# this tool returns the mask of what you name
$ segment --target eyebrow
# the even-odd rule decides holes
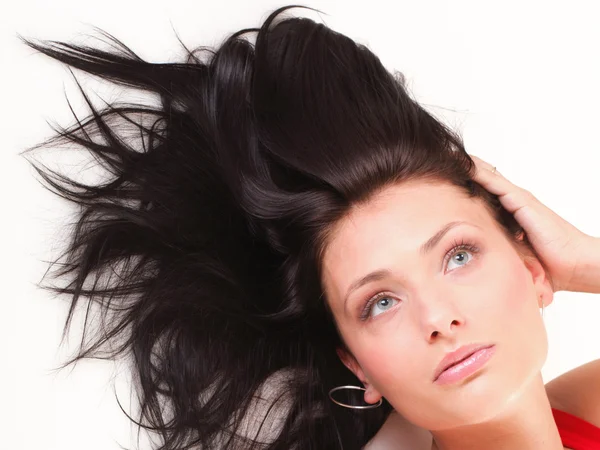
[[[448,223],[424,243],[420,247],[419,252],[422,256],[428,254],[441,240],[447,232],[456,227],[463,224],[470,225],[479,228],[477,225],[464,221],[454,221]],[[350,295],[354,291],[366,284],[383,279],[391,275],[392,271],[388,269],[379,269],[368,274],[358,279],[351,284],[346,293],[344,304],[344,308],[345,308]]]

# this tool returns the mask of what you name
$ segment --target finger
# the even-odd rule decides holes
[[[480,184],[487,190],[492,193],[497,195],[504,208],[513,215],[524,229],[528,231],[528,235],[531,235],[531,239],[536,240],[536,236],[541,236],[545,234],[544,231],[561,228],[568,226],[566,221],[559,216],[544,204],[529,191],[514,184],[497,172],[492,173],[493,166],[480,158],[470,155],[476,163],[477,169],[477,173],[474,178]]]
[[[539,218],[549,215],[550,209],[544,205],[529,191],[516,185],[503,176],[498,171],[492,172],[494,166],[474,155],[470,155],[476,163],[477,171],[475,177],[475,181],[482,185],[488,191],[497,195],[504,208],[509,212],[517,215],[517,219],[526,211],[522,211],[519,215],[519,211],[524,208],[529,211],[529,215],[534,215]],[[520,225],[532,225],[523,223]],[[529,222],[526,218],[525,221]]]
[[[496,169],[495,171],[495,166],[480,158],[475,155],[471,154],[468,154],[475,163],[477,169],[485,169],[491,171],[495,174],[500,174],[500,172]]]
[[[504,177],[498,170],[494,171],[494,166],[473,155],[470,155],[475,163],[476,168],[476,172],[473,177],[475,181],[483,186],[487,190],[497,195],[504,195],[521,188],[517,186]]]

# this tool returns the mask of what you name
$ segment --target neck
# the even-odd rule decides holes
[[[563,446],[553,417],[549,400],[540,374],[526,387],[526,391],[510,399],[503,410],[493,417],[486,418],[479,422],[445,429],[431,430],[433,437],[433,445],[432,450],[472,450],[484,448],[488,450],[541,449],[550,450],[563,450]]]

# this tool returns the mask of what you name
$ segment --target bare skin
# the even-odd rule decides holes
[[[600,396],[600,371],[600,358],[571,370],[547,383],[545,387],[546,395],[551,407],[572,414],[589,422],[596,426],[600,426],[600,411],[598,407]],[[364,450],[400,450],[404,449],[419,450],[440,450],[435,442],[430,431],[414,425],[398,414],[394,410],[381,429],[367,445]],[[568,447],[562,447],[566,450],[573,450]]]
[[[569,410],[556,403],[557,384],[553,383],[552,396],[543,384],[540,371],[548,351],[545,328],[536,308],[552,303],[554,292],[560,290],[600,292],[600,286],[593,285],[600,267],[597,239],[582,233],[540,203],[531,195],[480,164],[479,183],[498,195],[505,208],[513,214],[524,228],[537,253],[533,256],[512,245],[473,200],[442,184],[415,182],[387,188],[370,201],[356,208],[338,224],[324,256],[324,286],[339,329],[351,353],[339,350],[340,358],[365,386],[364,401],[375,404],[383,395],[399,413],[390,417],[376,438],[401,435],[405,440],[392,439],[370,450],[406,448],[428,450],[453,450],[564,449],[550,407],[564,410],[593,423],[598,411],[584,407]],[[445,352],[469,342],[492,343],[498,348],[496,354],[482,369],[458,383],[441,387],[431,381],[431,369]],[[453,220],[467,221],[480,230],[465,228],[439,248],[441,253],[429,255],[418,249],[431,235]],[[460,241],[476,245],[461,252],[461,261],[440,259],[444,251]],[[387,270],[355,291],[348,289],[366,273]],[[597,380],[600,370],[587,370],[589,380]],[[599,402],[597,386],[586,402]],[[562,393],[576,384],[562,383]]]
[[[474,180],[490,192],[497,195],[504,208],[513,215],[522,227],[541,261],[545,264],[554,292],[561,291],[600,293],[600,284],[598,280],[600,268],[600,239],[584,233],[541,202],[529,191],[514,184],[499,172],[489,163],[472,154],[470,156],[477,166]]]
[[[436,430],[433,434],[434,439],[430,450],[443,450],[454,448],[474,449],[478,448],[511,449],[564,449],[557,427],[550,409],[551,405],[549,401],[540,376],[532,381],[533,388],[524,388],[524,396],[517,400],[502,413],[482,424],[468,425],[447,430]],[[476,439],[476,444],[468,439]],[[443,445],[448,441],[449,445]]]
[[[331,306],[342,335],[353,355],[341,355],[343,361],[365,385],[365,402],[375,404],[383,395],[400,414],[416,425],[431,431],[440,450],[543,448],[547,450],[563,450],[543,388],[540,372],[547,354],[547,338],[539,308],[552,302],[552,287],[539,261],[519,254],[482,205],[464,196],[452,186],[417,182],[389,188],[367,205],[362,205],[338,227],[324,257],[325,284]],[[497,349],[491,360],[467,382],[449,386],[433,384],[433,372],[444,353],[470,342],[494,343]],[[428,255],[419,251],[421,245],[448,223],[457,220],[471,223],[454,227]],[[353,292],[349,298],[345,294],[353,281],[372,271],[389,267],[390,276],[372,282]],[[473,242],[480,250],[463,250],[461,261],[445,257],[447,249],[463,241]],[[385,295],[385,308],[379,301],[366,322],[359,319],[366,301],[382,291]],[[431,198],[436,198],[436,208],[431,208]]]

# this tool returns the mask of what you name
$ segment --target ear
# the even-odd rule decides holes
[[[526,255],[523,259],[523,261],[530,273],[537,293],[538,301],[538,305],[541,309],[542,306],[546,307],[552,303],[554,291],[551,283],[542,264],[537,257],[530,255]]]
[[[343,363],[363,384],[366,390],[364,393],[364,400],[368,403],[377,403],[382,396],[369,382],[364,372],[355,357],[345,350],[337,347],[336,352]]]
[[[336,348],[336,352],[338,356],[342,362],[363,384],[366,380],[366,378],[362,369],[354,357],[354,356],[349,353],[344,349],[340,348]]]

